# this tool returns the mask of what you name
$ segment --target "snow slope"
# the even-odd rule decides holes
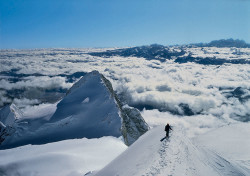
[[[13,125],[15,132],[9,135],[5,134],[5,140],[0,144],[5,148],[9,148],[27,144],[41,144],[63,140],[67,139],[87,137],[90,138],[95,138],[105,136],[114,136],[118,137],[121,136],[120,127],[121,129],[121,120],[117,106],[113,98],[103,82],[99,73],[97,72],[91,72],[76,83],[69,91],[66,97],[65,97],[57,104],[57,108],[53,116],[49,120],[41,119],[28,119],[17,123]],[[90,98],[89,102],[84,102],[85,98]]]
[[[164,126],[160,126],[155,128],[154,128],[141,137],[123,153],[104,168],[94,175],[97,176],[111,175],[122,176],[153,176],[160,175],[164,176],[168,175],[175,176],[185,175],[200,176],[208,176],[225,175],[229,176],[242,175],[249,175],[250,171],[249,170],[223,158],[215,153],[195,146],[183,133],[181,129],[175,128],[174,127],[169,139],[160,143],[160,139],[164,136]]]
[[[51,118],[47,120],[47,115],[41,118],[32,118],[20,120],[11,126],[5,128],[1,127],[0,136],[0,149],[10,148],[28,144],[43,144],[68,139],[72,139],[85,137],[90,138],[97,138],[105,136],[113,136],[118,137],[122,135],[126,144],[130,145],[148,130],[148,126],[137,109],[122,105],[114,92],[111,84],[104,76],[97,71],[94,71],[87,74],[74,84],[67,94],[57,105],[57,109]]]
[[[217,152],[218,153],[224,157],[237,162],[242,165],[243,165],[249,169],[250,169],[250,141],[249,136],[250,138],[250,123],[235,123],[237,124],[232,124],[210,131],[209,132],[199,136],[194,139],[196,144],[198,145]]]
[[[22,118],[23,114],[20,109],[19,109],[14,105],[16,104],[9,104],[11,105],[6,105],[6,106],[0,109],[0,122],[2,122],[5,126],[9,125],[13,125],[14,122],[19,119]]]
[[[88,74],[81,79],[70,88],[66,96],[58,103],[56,113],[51,117],[50,122],[52,123],[61,121],[67,119],[73,119],[68,121],[64,123],[71,123],[70,127],[75,129],[69,131],[73,132],[74,131],[78,134],[73,134],[76,136],[78,135],[90,138],[95,137],[109,136],[109,135],[118,137],[121,136],[120,130],[121,126],[121,120],[117,106],[112,95],[104,83],[99,72],[95,71]]]
[[[103,168],[107,164],[127,148],[127,147],[121,140],[114,137],[104,137],[97,139],[88,139],[84,138],[80,139],[74,139],[61,141],[42,145],[28,145],[11,149],[4,150],[0,150],[0,175],[3,176],[82,176],[91,170],[95,170]]]

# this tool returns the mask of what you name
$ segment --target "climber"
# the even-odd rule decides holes
[[[168,122],[167,125],[165,127],[166,134],[166,138],[169,137],[169,130],[173,130],[172,129],[169,124]]]

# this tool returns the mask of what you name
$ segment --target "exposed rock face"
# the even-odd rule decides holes
[[[121,128],[124,139],[126,145],[130,145],[136,141],[139,137],[149,130],[149,127],[146,122],[145,122],[138,109],[131,107],[130,107],[127,105],[122,106],[121,102],[120,101],[114,91],[112,87],[112,84],[102,75],[101,75],[104,82],[107,87],[111,93],[114,98],[120,111],[120,115],[122,119],[122,126]]]
[[[11,126],[7,126],[3,125],[0,121],[0,144],[4,142],[6,138],[9,139],[7,138],[15,133],[15,128]]]
[[[17,120],[21,118],[22,118],[23,114],[21,110],[16,107],[15,104],[5,105],[1,110],[0,108],[0,144],[4,142],[3,141],[10,136],[15,132],[15,128],[11,126],[15,125],[16,121]]]
[[[64,98],[57,104],[57,109],[52,117],[47,121],[43,119],[25,120],[20,120],[7,128],[2,123],[0,135],[3,140],[0,143],[0,148],[9,148],[27,144],[40,144],[68,139],[88,137],[86,138],[96,138],[104,136],[113,136],[118,137],[122,135],[126,144],[130,145],[149,129],[149,128],[137,109],[122,105],[115,93],[110,82],[101,74],[97,71],[94,71],[87,74],[76,83],[72,87]],[[10,124],[13,122],[7,122]]]
[[[138,109],[133,108],[126,105],[122,107],[122,113],[121,115],[123,120],[122,127],[122,134],[127,145],[131,145],[133,143],[143,134],[148,131],[149,128],[146,122],[145,122]]]

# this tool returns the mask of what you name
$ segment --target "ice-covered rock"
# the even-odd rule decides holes
[[[6,126],[12,126],[14,122],[18,119],[20,119],[23,115],[23,114],[20,109],[19,109],[14,105],[16,104],[5,105],[1,110],[0,108],[0,122],[1,122]]]
[[[130,107],[127,105],[122,105],[122,104],[115,93],[112,87],[112,84],[102,75],[101,75],[104,82],[107,87],[114,98],[119,109],[120,113],[119,112],[121,119],[122,117],[122,124],[121,129],[125,144],[130,145],[136,141],[139,137],[149,130],[149,127],[146,122],[145,122],[138,109],[131,107]]]
[[[14,124],[15,132],[11,135],[7,136],[0,146],[0,148],[8,148],[28,144],[40,144],[68,139],[88,137],[86,138],[98,138],[104,136],[113,136],[118,137],[122,135],[126,144],[130,145],[149,129],[149,128],[137,109],[122,105],[115,93],[110,82],[101,74],[97,71],[94,71],[87,74],[70,88],[65,97],[57,104],[57,108],[52,117],[48,120],[43,119],[25,120],[20,120]]]
[[[137,109],[126,105],[122,107],[121,114],[123,120],[122,127],[122,133],[126,144],[130,145],[133,143],[143,134],[149,129],[147,123],[145,122],[138,109]]]
[[[16,131],[14,127],[10,126],[6,126],[2,123],[0,121],[0,144],[4,142],[6,138],[7,138],[15,133],[15,131]]]

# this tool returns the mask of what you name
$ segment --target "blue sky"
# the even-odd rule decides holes
[[[208,42],[215,39],[229,38],[242,39],[250,44],[250,0],[125,0],[27,0],[0,0],[0,48],[40,48],[63,47],[105,47],[145,45],[155,43],[167,45],[172,44],[180,44],[202,42]]]

